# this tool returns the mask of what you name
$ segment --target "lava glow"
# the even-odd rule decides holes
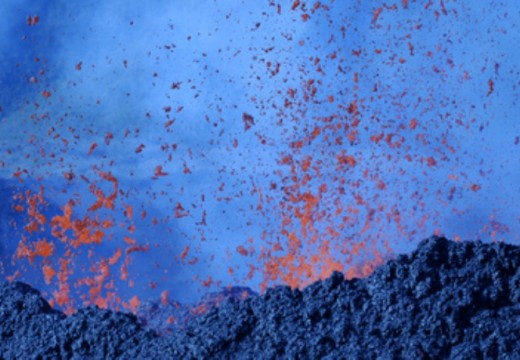
[[[457,239],[518,242],[520,185],[518,102],[519,10],[510,2],[436,1],[264,1],[249,2],[169,1],[134,2],[114,1],[53,1],[39,4],[29,1],[7,1],[8,24],[1,26],[0,181],[5,195],[0,232],[0,270],[5,278],[23,280],[42,290],[51,303],[70,312],[86,304],[135,311],[146,298],[192,301],[206,291],[232,285],[246,285],[259,292],[278,283],[300,288],[337,270],[349,278],[366,276],[386,260],[433,233]]]

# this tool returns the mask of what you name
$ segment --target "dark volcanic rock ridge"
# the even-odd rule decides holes
[[[156,312],[149,320],[147,329],[136,315],[102,310],[95,307],[84,308],[69,316],[53,310],[37,291],[22,283],[5,283],[0,288],[0,354],[5,359],[24,358],[169,358],[318,359],[380,359],[403,358],[426,359],[448,358],[467,359],[502,358],[520,358],[520,247],[502,243],[488,244],[480,242],[453,242],[441,237],[433,237],[421,242],[411,255],[402,255],[375,270],[371,276],[361,279],[345,280],[342,273],[334,273],[327,279],[315,283],[300,291],[283,286],[270,289],[260,297],[252,294],[242,301],[236,289],[221,296],[213,295],[210,310],[202,316],[188,316],[166,335],[160,336],[160,320],[172,316],[167,307],[159,310],[157,305],[141,308],[140,317]],[[151,331],[150,324],[154,325],[158,331]]]

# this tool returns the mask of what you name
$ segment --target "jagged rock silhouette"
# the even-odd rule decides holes
[[[453,242],[441,237],[433,237],[422,241],[411,255],[402,255],[380,267],[370,276],[364,279],[345,280],[341,273],[333,273],[328,279],[314,283],[301,291],[282,286],[271,289],[261,296],[250,296],[243,301],[231,296],[218,306],[214,306],[204,315],[189,318],[163,337],[145,326],[136,316],[89,307],[67,317],[49,306],[36,290],[22,283],[5,283],[0,289],[0,352],[5,359],[20,358],[183,358],[303,359],[402,358],[427,359],[446,358],[469,359],[496,358],[520,358],[520,247],[501,243],[487,244],[480,242]]]

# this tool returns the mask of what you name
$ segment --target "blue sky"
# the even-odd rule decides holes
[[[278,241],[287,253],[291,247],[288,233],[304,242],[297,251],[307,262],[329,240],[329,256],[346,263],[356,244],[363,244],[360,259],[376,250],[385,254],[385,240],[394,253],[412,250],[417,242],[437,231],[451,238],[518,241],[520,184],[518,103],[519,11],[512,1],[397,1],[394,6],[382,2],[342,1],[302,2],[253,1],[6,1],[2,2],[0,10],[7,20],[0,25],[0,153],[0,177],[37,192],[42,185],[46,199],[59,209],[75,198],[74,216],[112,219],[118,225],[107,231],[107,241],[91,249],[97,256],[89,257],[78,249],[77,262],[90,266],[126,244],[121,240],[128,235],[151,250],[134,255],[131,266],[136,285],[120,284],[120,294],[153,296],[159,293],[148,284],[157,281],[158,289],[169,288],[181,301],[199,297],[200,281],[210,277],[221,286],[240,282],[258,290],[266,257],[259,255]],[[110,194],[113,185],[99,174],[108,172],[119,181],[115,208],[88,212],[95,200],[91,186]],[[338,165],[340,154],[352,156],[357,164]],[[304,194],[319,198],[318,206],[307,205]],[[34,283],[39,275],[27,271],[21,278]],[[176,204],[181,204],[188,216],[175,217]],[[129,204],[135,213],[131,221],[123,213]],[[282,264],[284,255],[265,255]],[[187,245],[190,249],[185,259],[178,258]],[[41,258],[35,267],[55,261]],[[240,245],[248,251],[246,257],[237,250]],[[21,170],[22,183],[12,175]],[[248,278],[252,266],[260,269]],[[355,102],[358,111],[347,110]],[[309,169],[302,170],[311,157]],[[332,228],[338,235],[328,237]],[[320,135],[310,135],[318,127]],[[290,154],[291,163],[282,162]],[[128,234],[132,222],[136,230]]]

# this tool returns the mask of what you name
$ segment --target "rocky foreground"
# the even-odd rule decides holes
[[[166,332],[149,326],[168,316],[168,309],[154,309],[162,315],[151,317],[150,307],[142,310],[140,316],[88,307],[68,316],[51,308],[38,291],[23,283],[16,282],[0,284],[0,359],[48,358],[197,359],[207,358],[274,359],[390,359],[394,358],[425,359],[451,358],[462,359],[480,359],[489,358],[520,359],[520,247],[506,244],[486,244],[479,242],[453,242],[437,236],[421,242],[412,254],[400,256],[380,267],[370,276],[364,279],[344,280],[343,274],[335,273],[328,279],[314,283],[301,291],[283,287],[270,288],[262,297],[252,293],[243,301],[232,295],[218,306],[214,306],[204,315],[184,318],[183,322]]]

